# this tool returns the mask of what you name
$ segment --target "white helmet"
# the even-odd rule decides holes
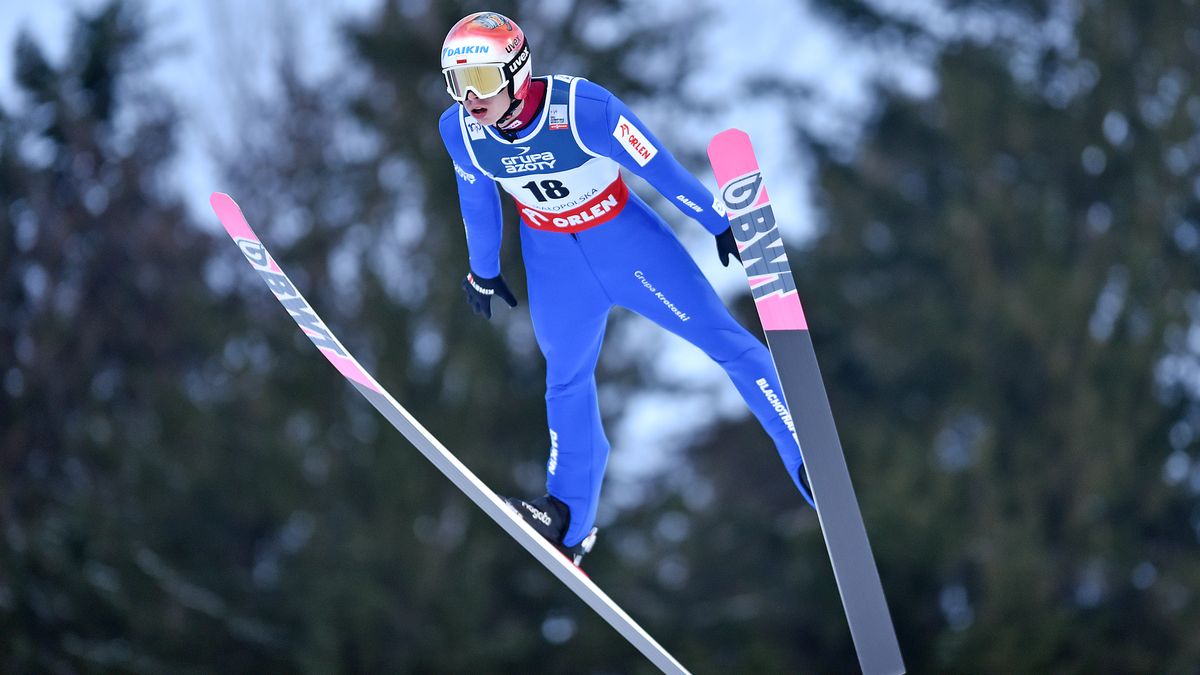
[[[492,12],[479,12],[465,17],[456,23],[445,38],[441,53],[441,67],[446,80],[448,93],[457,101],[463,102],[471,90],[480,98],[487,98],[507,89],[514,102],[525,97],[531,81],[531,64],[530,51],[523,31],[512,21],[503,15]]]

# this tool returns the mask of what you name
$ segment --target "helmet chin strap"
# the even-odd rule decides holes
[[[517,107],[521,104],[522,100],[515,97],[514,85],[511,79],[508,84],[508,92],[510,96],[510,104],[505,112],[497,121],[494,126],[498,133],[507,140],[512,141],[516,139],[516,134],[515,130],[510,132],[505,130],[502,125],[511,120],[513,114]]]

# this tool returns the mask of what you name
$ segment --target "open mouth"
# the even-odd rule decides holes
[[[486,115],[487,111],[487,108],[482,107],[470,108],[469,112],[473,115],[478,117]]]

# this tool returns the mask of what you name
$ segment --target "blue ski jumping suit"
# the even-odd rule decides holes
[[[569,506],[570,522],[562,544],[574,547],[593,527],[610,446],[602,429],[594,374],[609,312],[616,304],[635,311],[694,344],[721,365],[774,442],[792,480],[800,486],[801,457],[788,414],[775,394],[781,390],[768,348],[736,322],[667,224],[624,184],[619,168],[631,170],[714,235],[724,232],[730,225],[706,188],[679,163],[623,102],[605,89],[581,78],[558,75],[542,79],[547,85],[542,111],[510,141],[475,121],[457,102],[440,117],[440,133],[454,163],[472,273],[484,279],[499,276],[502,215],[497,184],[515,199],[522,223],[520,232],[533,328],[547,365],[546,398],[551,445],[547,471],[547,492]]]

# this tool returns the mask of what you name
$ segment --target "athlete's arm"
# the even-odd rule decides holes
[[[665,147],[662,143],[621,100],[600,86],[581,79],[576,85],[575,112],[580,139],[591,152],[609,157],[646,180],[683,213],[699,222],[715,236],[730,228],[727,218],[715,210],[713,196],[698,179],[685,169]]]
[[[461,212],[465,226],[471,272],[482,278],[494,278],[500,275],[499,255],[503,229],[503,218],[497,184],[473,164],[462,137],[459,120],[459,104],[455,105],[443,114],[439,122],[439,128],[445,146],[453,162],[456,175]]]

